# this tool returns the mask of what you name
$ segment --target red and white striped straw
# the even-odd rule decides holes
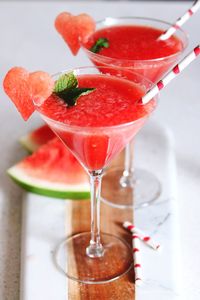
[[[142,284],[142,273],[141,256],[140,241],[138,236],[135,234],[136,235],[132,235],[133,254],[134,262],[135,281],[135,284],[139,286]]]
[[[200,0],[198,0],[194,2],[191,8],[187,10],[187,11],[183,16],[179,17],[175,23],[164,33],[159,37],[159,40],[165,40],[171,37],[175,32],[178,29],[187,21],[197,12],[200,7]]]
[[[138,101],[143,103],[141,104],[145,104],[149,102],[152,98],[158,94],[160,90],[161,90],[166,86],[167,86],[169,82],[173,79],[179,74],[193,61],[199,56],[200,52],[200,45],[198,45],[186,56],[170,71],[156,84]]]
[[[123,223],[123,227],[127,229],[133,234],[132,236],[136,235],[147,245],[151,248],[155,250],[156,250],[160,249],[160,244],[156,242],[147,234],[141,230],[137,228],[130,222],[127,221]]]

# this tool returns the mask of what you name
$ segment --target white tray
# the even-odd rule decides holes
[[[141,132],[138,136],[136,147],[136,161],[139,167],[151,170],[160,180],[162,187],[162,193],[159,199],[151,206],[141,209],[136,210],[135,215],[135,225],[146,232],[161,244],[161,248],[158,252],[153,251],[147,247],[143,245],[143,265],[144,285],[140,288],[136,288],[136,300],[142,300],[146,299],[153,300],[169,300],[182,299],[180,295],[180,284],[179,280],[180,276],[179,249],[179,245],[178,218],[176,206],[176,168],[174,150],[174,143],[172,133],[166,128],[156,123],[149,123]]]
[[[176,206],[176,180],[175,163],[172,137],[168,130],[160,125],[151,121],[146,125],[137,138],[136,145],[136,161],[137,165],[155,173],[160,180],[162,185],[162,194],[158,201],[151,206],[146,208],[136,210],[135,215],[135,221],[137,226],[146,231],[162,244],[162,248],[159,252],[155,252],[144,246],[142,247],[144,283],[142,287],[136,288],[136,300],[142,300],[146,299],[153,300],[173,300],[179,298],[178,287],[178,273],[179,269],[178,258],[178,250],[179,245],[178,240]],[[55,269],[52,259],[52,252],[61,239],[65,236],[65,201],[52,199],[28,193],[25,196],[23,206],[23,222],[21,272],[21,300],[67,300],[67,279]]]

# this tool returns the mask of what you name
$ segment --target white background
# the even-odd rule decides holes
[[[76,66],[90,64],[82,52],[77,58],[71,57],[67,48],[54,29],[53,24],[55,16],[64,9],[76,14],[83,12],[89,13],[97,20],[109,16],[125,16],[129,15],[154,17],[172,22],[190,6],[192,2],[120,2],[76,1],[72,2],[46,1],[34,2],[0,1],[0,79],[1,83],[7,70],[14,65],[23,66],[32,71],[40,69],[53,73],[62,69]],[[183,286],[185,299],[200,300],[200,220],[199,216],[200,208],[200,100],[199,92],[200,80],[200,59],[194,63],[162,92],[160,103],[154,118],[164,122],[171,128],[175,136],[178,171],[180,224],[181,232],[181,252],[183,267]],[[39,122],[37,116],[33,117],[28,123],[24,123],[4,94],[1,87],[0,95],[0,186],[0,300],[17,300],[19,291],[20,243],[21,205],[22,191],[11,182],[5,174],[5,170],[26,154],[17,143],[18,138]],[[190,37],[189,49],[200,42],[200,12],[185,25]]]

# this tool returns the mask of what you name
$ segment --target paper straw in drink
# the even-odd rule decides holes
[[[187,66],[199,56],[200,52],[200,45],[198,45],[186,56],[165,76],[146,93],[139,101],[141,101],[142,104],[147,104],[152,98],[158,94],[161,89],[162,89],[169,84],[168,83],[184,70]]]
[[[178,29],[187,21],[197,12],[200,7],[200,0],[198,0],[194,2],[191,8],[187,10],[187,11],[184,15],[177,19],[177,21],[163,34],[159,37],[159,40],[163,40],[163,41],[171,37],[176,31]]]

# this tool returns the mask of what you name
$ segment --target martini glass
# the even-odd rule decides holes
[[[89,174],[91,186],[91,228],[90,232],[80,233],[69,237],[62,241],[58,246],[55,255],[56,266],[69,278],[82,283],[93,284],[99,284],[113,281],[129,271],[133,263],[132,250],[129,244],[121,238],[107,233],[100,233],[100,197],[102,176],[105,168],[113,159],[138,132],[156,106],[156,99],[152,100],[148,111],[144,105],[132,103],[132,97],[137,97],[138,101],[138,94],[134,95],[134,91],[140,90],[140,95],[145,93],[151,86],[150,82],[140,76],[140,83],[134,83],[123,76],[120,78],[121,71],[116,68],[111,68],[109,74],[104,74],[95,67],[83,67],[78,69],[70,70],[77,76],[78,80],[84,76],[92,79],[95,75],[96,81],[111,80],[115,86],[115,92],[105,89],[105,85],[100,93],[97,86],[98,98],[96,92],[90,94],[90,102],[96,97],[94,102],[96,106],[104,101],[101,111],[103,115],[112,101],[112,107],[107,118],[109,121],[115,118],[115,125],[97,126],[84,124],[85,120],[81,125],[77,125],[76,121],[70,122],[70,117],[66,117],[63,121],[57,120],[57,114],[63,111],[66,107],[61,106],[60,101],[53,98],[57,108],[52,117],[52,108],[47,99],[43,106],[35,106],[41,116],[71,152],[73,153]],[[129,113],[132,113],[132,108],[138,112],[138,110],[145,109],[142,114],[137,114],[138,118],[125,123],[116,119],[116,114],[115,109],[121,109],[116,106],[116,98],[120,90],[120,86],[125,86],[122,93],[127,93],[127,88],[130,89],[128,101],[131,99]],[[93,108],[86,112],[86,119],[94,115],[95,119],[99,117],[94,112]],[[118,114],[118,118],[127,117],[127,111],[123,108],[122,113]],[[64,71],[54,76],[55,80],[62,74],[70,72]],[[76,267],[71,267],[71,261],[74,257]],[[124,102],[124,94],[120,94],[120,101]],[[109,75],[114,69],[117,76]],[[76,110],[75,116],[79,121],[80,117]],[[74,109],[78,108],[80,101]],[[127,72],[131,76],[132,72]]]
[[[162,190],[160,182],[156,176],[150,171],[143,169],[138,169],[134,167],[134,147],[133,141],[125,147],[125,159],[124,168],[120,167],[117,167],[109,169],[104,176],[103,181],[102,200],[108,204],[120,208],[130,208],[134,206],[135,208],[148,206],[160,196]],[[177,29],[176,36],[182,43],[182,50],[175,53],[161,58],[151,59],[129,60],[110,57],[96,53],[94,53],[87,49],[87,42],[82,45],[82,48],[90,60],[100,69],[107,72],[106,68],[102,69],[102,66],[116,66],[126,69],[124,70],[130,69],[144,76],[154,83],[158,81],[176,62],[188,44],[187,36],[182,29]],[[97,29],[98,30],[110,27],[111,31],[113,26],[128,25],[145,26],[165,30],[172,26],[169,23],[155,19],[138,17],[129,17],[113,18],[109,17],[96,23]],[[111,192],[108,195],[107,185],[109,184]]]

